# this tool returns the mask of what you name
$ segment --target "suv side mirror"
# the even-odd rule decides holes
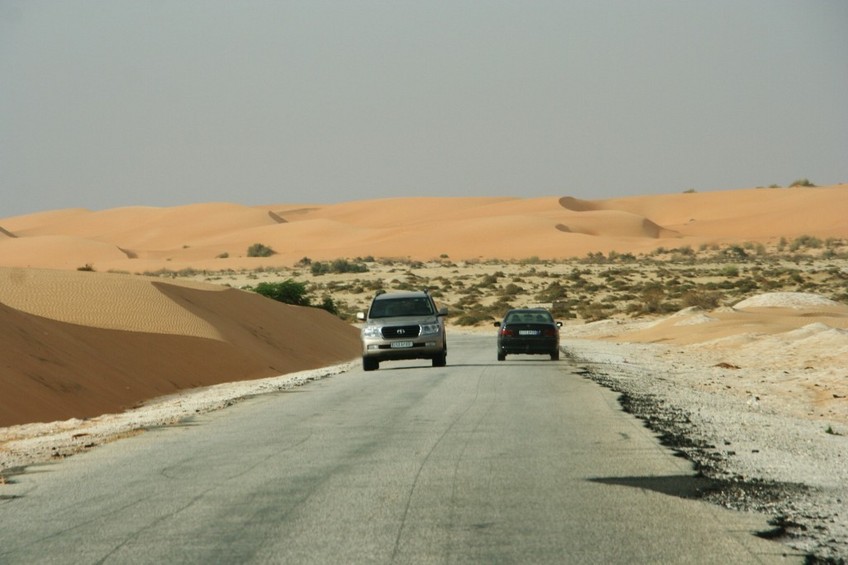
[[[357,312],[356,316],[357,320],[364,321],[365,321],[366,317],[365,313],[363,312]]]
[[[438,316],[447,316],[448,314],[448,308],[446,307],[441,307],[438,311]]]

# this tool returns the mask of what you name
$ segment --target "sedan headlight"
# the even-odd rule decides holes
[[[438,323],[432,323],[428,324],[420,324],[420,335],[429,335],[438,334],[440,330],[440,327]]]

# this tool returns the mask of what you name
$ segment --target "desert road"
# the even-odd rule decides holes
[[[449,335],[448,366],[433,369],[427,361],[386,362],[374,373],[357,369],[286,392],[259,396],[181,424],[151,430],[49,465],[34,466],[0,489],[0,563],[317,563],[447,563],[800,563],[801,557],[785,554],[786,547],[753,535],[769,528],[764,517],[730,511],[687,497],[696,484],[690,464],[664,448],[638,420],[620,410],[614,394],[583,377],[567,356],[556,362],[545,356],[512,356],[498,363],[492,336]]]

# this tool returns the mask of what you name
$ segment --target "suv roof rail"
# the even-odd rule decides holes
[[[380,289],[376,291],[375,296],[379,296],[386,293],[385,289]]]

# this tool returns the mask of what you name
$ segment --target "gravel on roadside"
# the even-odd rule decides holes
[[[820,421],[761,404],[756,396],[746,397],[702,385],[720,358],[695,346],[671,347],[658,344],[635,344],[563,337],[562,345],[567,357],[581,367],[583,376],[620,393],[621,407],[643,421],[668,447],[691,461],[696,472],[707,479],[700,498],[729,508],[762,513],[769,517],[773,530],[761,534],[806,554],[808,563],[845,563],[848,558],[848,436],[825,429]],[[735,379],[746,379],[745,372],[733,375]]]

